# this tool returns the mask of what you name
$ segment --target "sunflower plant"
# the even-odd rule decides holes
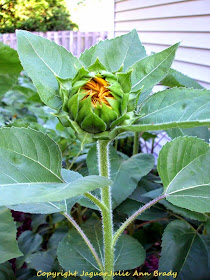
[[[136,31],[108,40],[102,41],[88,49],[78,58],[62,47],[46,39],[25,31],[17,30],[19,60],[32,80],[42,101],[55,111],[55,115],[66,129],[71,127],[83,146],[87,143],[95,143],[96,154],[92,152],[88,155],[87,162],[91,171],[89,176],[84,177],[77,172],[61,169],[62,158],[59,148],[53,140],[44,134],[29,128],[6,127],[0,130],[0,162],[1,166],[0,177],[0,205],[3,210],[2,215],[7,215],[7,208],[14,209],[25,212],[44,214],[57,212],[63,214],[75,229],[60,242],[57,252],[59,262],[66,271],[71,270],[72,276],[89,277],[98,276],[106,280],[112,280],[119,270],[129,270],[141,265],[145,257],[144,248],[135,240],[123,233],[132,222],[151,207],[163,201],[190,213],[195,211],[200,220],[207,221],[205,213],[209,211],[210,179],[208,169],[210,158],[209,145],[204,141],[192,136],[184,136],[186,130],[195,127],[206,128],[210,123],[209,105],[210,101],[210,91],[193,81],[191,89],[179,80],[179,86],[151,94],[153,87],[158,83],[168,85],[170,74],[174,80],[184,77],[175,74],[171,68],[179,43],[157,53],[147,56]],[[172,130],[178,137],[163,147],[159,155],[157,168],[164,188],[159,192],[150,192],[145,203],[121,224],[113,222],[113,210],[133,193],[141,177],[146,175],[155,165],[151,155],[138,154],[139,132],[166,130],[172,135]],[[131,161],[126,161],[120,174],[114,171],[114,163],[112,142],[127,132],[134,132],[134,154]],[[101,222],[93,222],[94,226],[79,226],[71,215],[71,209],[76,202],[101,212]],[[179,232],[191,230],[179,220],[176,225],[171,225],[162,243],[165,243],[174,226]],[[21,254],[14,241],[14,248],[11,253],[5,253],[1,258],[5,261]],[[169,267],[178,271],[180,279],[184,278],[179,264]],[[140,170],[129,182],[129,172],[134,172]],[[167,261],[163,257],[161,269]]]

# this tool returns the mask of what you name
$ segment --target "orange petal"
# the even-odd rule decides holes
[[[93,79],[98,83],[103,86],[108,86],[108,83],[103,79],[99,77],[94,77]]]

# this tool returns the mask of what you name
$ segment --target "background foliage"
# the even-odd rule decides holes
[[[16,29],[21,29],[31,31],[40,31],[44,32],[48,31],[71,30],[74,28],[77,28],[77,25],[70,20],[70,15],[65,5],[65,0],[25,0],[27,1],[15,0],[12,1],[8,0],[0,0],[0,33],[14,33]]]

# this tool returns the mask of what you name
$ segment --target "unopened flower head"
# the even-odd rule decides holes
[[[130,118],[129,113],[134,110],[137,103],[136,101],[139,95],[139,92],[135,92],[131,93],[131,70],[125,73],[119,71],[114,73],[108,72],[102,64],[101,64],[97,58],[96,62],[86,69],[83,67],[79,70],[76,76],[70,81],[61,82],[62,85],[60,91],[63,101],[63,110],[68,113],[70,119],[77,123],[82,130],[92,134],[96,134],[111,130],[115,127],[122,124]]]

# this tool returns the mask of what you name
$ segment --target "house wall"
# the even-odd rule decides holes
[[[176,58],[172,67],[197,80],[203,86],[210,89],[210,0],[125,0],[115,0],[115,21],[114,28],[116,36],[126,33],[134,28],[138,31],[139,36],[148,53],[154,52],[158,52],[181,40],[181,44],[177,52]]]

